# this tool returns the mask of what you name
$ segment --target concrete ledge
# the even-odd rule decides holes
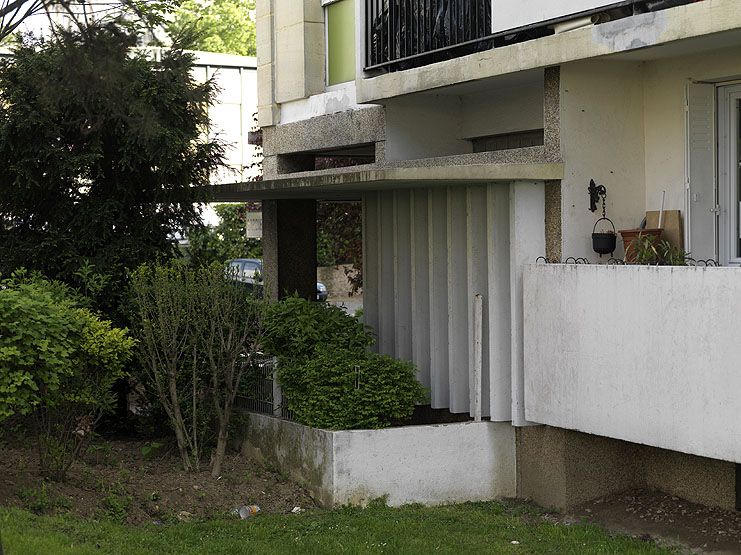
[[[223,202],[235,202],[253,199],[290,198],[329,196],[340,198],[358,198],[362,192],[387,189],[439,186],[469,185],[479,183],[522,181],[543,181],[562,180],[564,173],[563,163],[527,163],[523,164],[486,164],[445,166],[395,167],[355,166],[331,173],[318,173],[309,172],[305,175],[242,183],[212,186],[214,199]]]
[[[363,78],[361,74],[356,80],[358,103],[381,103],[387,99],[413,93],[525,71],[559,65],[567,62],[645,49],[695,37],[709,37],[710,42],[722,39],[716,35],[741,28],[741,11],[736,0],[706,0],[699,2],[575,30],[473,54],[413,69],[391,73],[372,78]]]
[[[242,453],[275,467],[306,487],[323,506],[362,504],[387,495],[389,505],[397,506],[409,503],[440,504],[489,500],[501,497],[513,497],[516,493],[515,430],[509,423],[473,422],[367,430],[335,431],[321,430],[263,415],[250,413],[243,441]]]

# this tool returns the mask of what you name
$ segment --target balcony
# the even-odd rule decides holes
[[[741,312],[741,269],[731,268],[564,265],[530,265],[524,272],[524,361],[525,415],[530,421],[737,463],[741,461],[741,429],[737,426],[741,412],[741,332],[737,321]]]
[[[657,11],[697,2],[703,0],[564,0],[557,2],[550,0],[534,0],[527,2],[520,0],[365,0],[365,70],[374,73],[405,70],[478,52],[540,38],[594,24],[601,24],[643,13]]]
[[[491,0],[366,0],[366,70],[397,67],[403,68],[473,52],[482,47],[480,41],[491,34]]]

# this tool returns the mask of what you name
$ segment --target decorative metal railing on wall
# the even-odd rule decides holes
[[[288,408],[285,396],[282,393],[277,380],[277,358],[266,355],[258,357],[253,363],[253,367],[246,372],[241,392],[237,400],[237,407],[252,412],[270,415],[289,420],[294,420],[294,416]]]
[[[491,0],[366,0],[366,69],[380,68],[447,50],[472,45],[491,34]]]

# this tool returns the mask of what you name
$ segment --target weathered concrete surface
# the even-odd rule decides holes
[[[240,453],[258,461],[275,467],[311,492],[312,496],[322,505],[329,506],[333,504],[332,490],[326,486],[333,482],[333,438],[331,432],[307,427],[288,421],[255,414],[249,414]]]
[[[736,268],[711,268],[578,265],[531,265],[524,271],[525,413],[531,421],[722,460],[741,463],[741,371],[741,333],[737,324],[741,308],[741,272]]]
[[[735,509],[735,464],[573,431],[545,426],[518,428],[517,442],[518,497],[528,498],[545,507],[568,510],[590,500],[614,493],[634,489],[657,490],[695,502],[727,509]]]
[[[374,430],[333,431],[319,430],[263,415],[249,414],[242,452],[276,467],[309,489],[314,497],[324,505],[364,504],[373,499],[388,495],[388,503],[393,506],[416,502],[434,505],[446,503],[484,500],[514,496],[516,491],[515,430],[507,423],[475,422],[422,426],[414,426]]]
[[[214,199],[223,202],[268,199],[273,198],[330,197],[335,193],[341,198],[358,199],[361,192],[389,189],[399,189],[417,187],[468,185],[501,181],[528,180],[561,180],[564,174],[563,164],[553,163],[494,164],[478,163],[468,164],[449,166],[437,165],[413,167],[395,167],[379,168],[360,166],[321,172],[306,172],[300,177],[284,177],[256,182],[213,186]]]

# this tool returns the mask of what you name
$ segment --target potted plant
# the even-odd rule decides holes
[[[637,263],[636,258],[639,246],[656,245],[660,240],[664,229],[658,228],[640,228],[621,230],[619,232],[623,239],[624,245],[626,263]]]

